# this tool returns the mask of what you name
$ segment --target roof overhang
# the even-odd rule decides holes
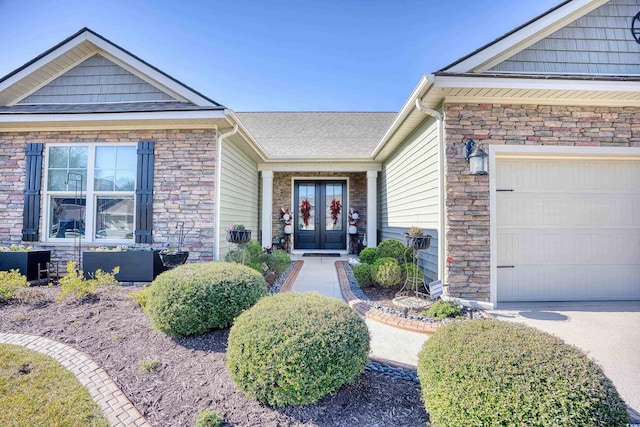
[[[0,114],[0,131],[4,132],[83,130],[166,129],[195,128],[215,128],[227,124],[225,110],[219,109],[215,110],[154,112],[116,113],[64,114]]]
[[[277,161],[271,160],[258,165],[258,170],[263,171],[309,173],[326,172],[342,172],[347,173],[376,171],[378,172],[382,170],[382,166],[380,162],[368,161],[354,161],[348,162],[340,159],[326,160],[311,160],[307,159],[304,161]]]

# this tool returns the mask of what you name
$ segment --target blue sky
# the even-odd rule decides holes
[[[515,1],[511,0],[238,0],[173,0],[0,0],[0,77],[5,75],[82,28],[86,26],[167,73],[218,102],[237,111],[398,111],[423,74],[436,71],[556,5],[560,0]]]

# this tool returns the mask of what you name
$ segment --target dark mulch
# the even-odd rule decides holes
[[[216,331],[200,336],[174,340],[151,328],[148,318],[128,294],[139,289],[134,287],[118,288],[115,293],[82,303],[54,303],[59,288],[34,288],[43,293],[46,301],[42,304],[22,304],[0,305],[0,331],[44,336],[67,344],[85,353],[105,369],[125,394],[154,426],[192,426],[199,411],[208,408],[224,412],[228,426],[424,426],[428,418],[421,400],[419,387],[412,382],[393,379],[378,373],[365,371],[355,383],[344,387],[336,393],[313,405],[275,409],[262,405],[239,392],[225,369],[225,354],[229,330]],[[157,359],[162,367],[158,372],[142,373],[138,362],[145,359]]]
[[[361,289],[365,296],[367,296],[371,302],[401,312],[404,308],[393,303],[393,299],[396,297],[396,293],[401,290],[401,286],[390,288],[384,288],[375,284],[374,286],[365,287]],[[430,306],[433,302],[429,300],[424,300],[425,304],[425,307],[420,309],[412,308],[408,308],[408,314],[415,315],[419,315]]]

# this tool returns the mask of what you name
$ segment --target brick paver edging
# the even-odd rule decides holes
[[[85,354],[69,346],[43,337],[21,334],[0,333],[0,343],[19,345],[51,357],[73,373],[81,384],[87,388],[94,401],[99,405],[102,412],[112,427],[151,427],[151,425],[133,405],[104,370]]]
[[[279,292],[287,292],[291,290],[296,279],[303,266],[304,262],[303,260],[298,260],[293,267],[281,287]]]
[[[365,317],[391,326],[410,331],[428,334],[434,334],[438,328],[438,324],[432,324],[412,319],[400,317],[374,308],[360,299],[353,293],[342,261],[336,261],[335,265],[337,270],[342,296],[349,305]]]

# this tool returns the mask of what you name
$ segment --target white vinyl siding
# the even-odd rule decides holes
[[[498,301],[556,301],[640,299],[640,160],[497,159],[496,190],[514,190],[496,192],[497,247],[497,271]]]
[[[640,46],[634,39],[631,32],[631,23],[633,18],[640,10],[640,4],[635,0],[613,0],[587,14],[494,67],[490,71],[518,72],[523,73],[558,73],[581,74],[626,75],[640,75],[640,62],[638,58]]]
[[[384,162],[378,188],[378,199],[381,240],[390,238],[401,240],[403,234],[412,226],[422,227],[426,233],[433,236],[430,248],[420,253],[420,266],[426,269],[425,274],[431,279],[437,278],[437,255],[438,239],[437,232],[439,212],[438,199],[438,143],[437,120],[429,118],[411,134],[395,152]]]
[[[244,223],[245,228],[252,231],[252,240],[259,240],[259,229],[258,224],[259,216],[259,176],[257,165],[231,141],[224,140],[222,150],[222,181],[220,185],[221,196],[219,237],[220,241],[220,256],[222,260],[227,253],[230,245],[226,239],[226,230],[234,223]]]
[[[176,100],[162,91],[104,57],[96,54],[50,82],[22,100],[18,104],[76,104],[99,103],[128,102],[173,101]]]

